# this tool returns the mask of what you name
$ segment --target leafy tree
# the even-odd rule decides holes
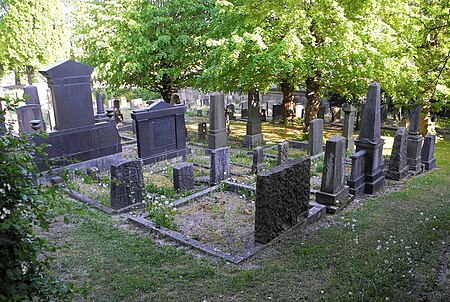
[[[12,133],[12,125],[7,125],[6,129],[0,129],[0,301],[60,301],[70,298],[73,292],[72,287],[52,278],[48,274],[48,269],[52,258],[50,253],[53,249],[45,238],[38,236],[36,232],[38,228],[48,230],[51,220],[52,200],[57,197],[56,191],[36,184],[34,178],[38,175],[38,171],[33,162],[34,154],[38,149],[32,142],[29,136]],[[18,103],[5,99],[0,99],[7,104],[8,110],[15,110]],[[0,124],[4,125],[3,111],[0,107]]]
[[[18,74],[25,73],[28,79],[28,83],[31,84],[33,74],[36,69],[68,56],[68,40],[64,30],[64,21],[62,13],[62,8],[59,0],[43,0],[39,1],[29,0],[0,0],[0,65],[5,69],[16,71],[16,78],[19,78]]]
[[[124,85],[148,89],[159,92],[166,102],[170,102],[172,93],[179,89],[193,84],[195,78],[199,75],[201,63],[206,49],[199,38],[207,29],[210,16],[211,5],[209,0],[156,0],[152,1],[144,0],[138,1],[126,0],[110,1],[87,0],[78,2],[79,11],[83,11],[76,20],[77,44],[81,46],[85,53],[84,62],[96,66],[98,71],[98,80],[108,87],[118,88]]]

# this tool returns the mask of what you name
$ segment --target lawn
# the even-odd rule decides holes
[[[409,179],[400,190],[369,198],[305,230],[296,232],[283,240],[268,247],[262,252],[240,265],[234,265],[176,245],[156,237],[129,224],[121,218],[114,218],[74,202],[68,202],[61,212],[67,213],[70,223],[65,226],[60,215],[49,235],[51,241],[61,246],[56,258],[52,273],[60,279],[72,282],[78,287],[86,289],[88,301],[318,301],[448,301],[450,293],[450,140],[439,140],[436,146],[436,153],[438,169],[421,176]]]

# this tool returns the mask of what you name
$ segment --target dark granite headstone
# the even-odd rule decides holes
[[[121,114],[120,105],[120,100],[116,99],[113,100],[114,112],[114,116],[116,123],[120,123],[123,122],[124,118],[122,112]]]
[[[435,147],[436,136],[431,134],[427,134],[424,139],[423,148],[422,146],[421,155],[421,160],[424,165],[426,171],[431,170],[436,168],[436,160],[434,155]]]
[[[322,174],[321,189],[316,194],[316,201],[321,204],[335,206],[340,203],[344,203],[348,197],[349,189],[345,184],[345,138],[341,136],[334,136],[326,142],[324,162],[324,168]]]
[[[223,148],[218,148],[211,150],[211,157],[210,180],[210,184],[216,184],[230,176],[230,152],[229,147],[221,147]]]
[[[367,152],[365,160],[365,179],[366,183],[365,188],[365,193],[372,194],[383,188],[385,178],[384,171],[384,164],[382,158],[382,154],[384,142],[380,137],[381,131],[380,108],[380,87],[378,83],[374,82],[369,85],[366,101],[362,118],[362,124],[359,136],[355,142],[356,146],[356,151],[364,150]]]
[[[262,147],[256,147],[253,151],[253,162],[251,171],[256,174],[260,172],[264,169],[264,152]]]
[[[210,150],[225,147],[227,146],[227,136],[225,120],[224,101],[224,94],[215,94],[210,96],[210,108],[211,112],[210,117],[210,128],[208,138],[208,149]]]
[[[246,118],[244,119],[248,118],[248,109],[242,109],[241,112],[241,118]]]
[[[131,116],[136,123],[136,130],[138,153],[144,164],[154,163],[155,162],[185,155],[190,153],[190,149],[186,147],[185,124],[185,118],[184,114],[188,108],[182,105],[174,105],[161,101],[156,101],[144,109],[140,110],[134,110]]]
[[[205,140],[208,134],[207,129],[207,124],[205,122],[201,122],[199,123],[198,124],[198,140],[200,141]]]
[[[27,105],[32,105],[32,104],[36,105],[40,105],[40,102],[37,87],[33,85],[28,85],[24,87],[24,95],[26,102]]]
[[[323,152],[323,122],[325,122],[321,119],[315,119],[310,122],[309,135],[309,143],[308,141],[309,149],[309,155],[312,156],[316,155]]]
[[[389,164],[388,170],[386,172],[386,178],[395,180],[399,180],[403,179],[408,176],[408,172],[409,168],[407,162],[407,133],[406,128],[400,127],[397,131],[395,136],[390,159]]]
[[[310,178],[310,164],[311,162],[309,158],[298,158],[284,164],[257,174],[255,211],[255,241],[264,244],[269,242],[284,232],[297,224],[307,218],[309,210]]]
[[[259,91],[253,90],[248,92],[248,104],[249,108],[248,117],[246,128],[246,134],[243,140],[243,145],[253,147],[259,145],[263,142],[263,136],[261,130],[260,101],[259,95]]]
[[[366,150],[361,150],[355,153],[350,156],[351,162],[351,174],[349,179],[347,182],[349,189],[350,194],[357,196],[364,194],[365,190],[365,162],[367,153]]]
[[[277,164],[280,165],[284,163],[288,160],[289,142],[283,142],[278,144],[278,153]]]
[[[355,150],[353,132],[354,134],[354,127],[355,117],[356,107],[350,104],[347,104],[343,106],[344,115],[343,134],[343,135],[346,139],[346,148],[350,151],[351,155]]]
[[[407,159],[410,172],[414,175],[419,174],[423,172],[423,167],[421,157],[421,153],[423,140],[422,136],[418,132],[419,127],[421,110],[421,106],[417,104],[414,108],[411,114],[407,140]]]
[[[190,190],[194,189],[194,176],[193,165],[192,163],[182,162],[183,163],[178,163],[174,165],[173,174],[173,179],[174,187],[178,192],[183,191]]]
[[[272,108],[272,115],[273,119],[279,119],[283,117],[282,106],[281,104],[274,104]]]
[[[35,131],[31,125],[31,121],[36,120],[40,120],[40,130],[45,131],[46,129],[45,122],[44,122],[40,105],[34,104],[22,106],[17,109],[17,117],[19,126],[19,130],[24,133],[32,133]]]
[[[125,159],[118,162],[111,164],[111,196],[110,203],[112,208],[116,209],[120,209],[136,203],[142,202],[143,196],[143,183],[142,162],[138,159]]]

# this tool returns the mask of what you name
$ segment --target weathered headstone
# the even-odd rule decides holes
[[[436,136],[431,134],[427,134],[424,139],[424,141],[421,153],[421,160],[423,165],[424,163],[425,170],[431,170],[436,168],[436,160],[434,155]]]
[[[108,119],[105,112],[103,102],[103,97],[101,93],[96,93],[96,102],[97,110],[94,119],[96,123],[98,122],[107,121]]]
[[[194,189],[194,177],[193,164],[191,163],[183,162],[181,163],[177,163],[174,165],[173,172],[173,179],[174,187],[178,192],[183,191],[190,190]]]
[[[386,172],[386,178],[395,180],[399,180],[403,179],[408,176],[408,172],[409,168],[407,162],[407,133],[406,128],[400,127],[397,131],[395,136],[390,159],[389,164],[388,170]]]
[[[120,209],[136,203],[142,202],[143,183],[142,162],[138,159],[125,159],[112,164],[111,165],[111,195],[110,204],[113,209]]]
[[[207,128],[207,124],[205,122],[202,122],[198,123],[198,139],[199,141],[204,140],[207,136],[208,135]]]
[[[278,144],[278,157],[277,164],[280,165],[284,163],[288,160],[289,142],[283,142]]]
[[[33,85],[28,85],[23,88],[26,101],[26,104],[29,105],[33,104],[36,105],[40,105],[40,102],[37,87]]]
[[[365,167],[366,163],[365,162],[367,153],[366,150],[361,150],[357,152],[350,155],[351,163],[351,172],[349,180],[347,182],[349,189],[350,194],[357,196],[364,194],[365,190]]]
[[[421,105],[415,105],[410,117],[410,123],[408,131],[407,144],[407,157],[409,169],[413,175],[421,174],[423,170],[421,159],[421,154],[423,139],[419,132],[419,126],[421,110]]]
[[[252,166],[251,171],[256,174],[260,172],[264,169],[264,152],[262,147],[256,147],[253,151],[253,162]]]
[[[210,96],[210,112],[211,110],[210,119],[210,128],[208,138],[208,147],[207,154],[213,149],[221,148],[227,146],[227,136],[225,120],[224,103],[224,94],[214,94]]]
[[[309,133],[309,143],[308,141],[309,149],[309,155],[312,156],[316,155],[323,152],[323,125],[324,121],[321,119],[315,119],[311,121],[310,120]]]
[[[346,146],[347,150],[349,150],[351,154],[354,153],[355,150],[353,132],[354,134],[354,127],[355,117],[356,107],[355,107],[351,104],[347,104],[343,106],[344,115],[343,132],[343,136],[345,137],[346,141]]]
[[[345,186],[345,138],[341,136],[334,136],[326,142],[324,162],[324,168],[322,173],[321,190],[316,192],[316,201],[321,204],[335,206],[344,203],[348,199],[349,191],[348,186]]]
[[[230,176],[230,154],[229,147],[224,147],[220,148],[212,149],[211,154],[210,183],[212,184],[216,184],[226,178]]]
[[[362,123],[359,135],[355,142],[356,147],[356,151],[364,150],[367,152],[365,160],[365,179],[366,183],[365,188],[365,193],[372,194],[383,188],[385,178],[384,171],[384,164],[382,158],[382,154],[384,142],[380,137],[381,132],[380,109],[380,87],[378,83],[374,82],[369,85],[366,101],[362,118]]]
[[[40,120],[40,130],[45,131],[46,129],[41,110],[40,105],[34,104],[22,106],[17,109],[17,117],[19,126],[19,130],[24,133],[32,133],[35,131],[31,125],[31,121],[36,120]]]
[[[124,118],[122,112],[121,114],[120,105],[120,100],[116,99],[113,100],[114,112],[114,116],[116,123],[120,123],[123,122]]]
[[[259,145],[263,142],[263,136],[261,130],[260,101],[259,95],[259,91],[253,90],[248,92],[248,108],[249,106],[248,118],[246,128],[246,135],[244,136],[243,143],[244,146],[249,146],[253,147]]]
[[[263,244],[267,243],[295,225],[307,218],[309,210],[310,172],[310,164],[311,162],[309,158],[298,158],[284,164],[258,174],[256,188],[255,217],[255,241]]]
[[[282,105],[280,104],[273,104],[272,109],[272,118],[275,119],[279,119],[283,117],[282,109]]]

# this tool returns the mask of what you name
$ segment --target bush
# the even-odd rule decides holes
[[[67,286],[63,283],[53,279],[48,275],[47,270],[52,259],[50,252],[54,251],[46,239],[38,236],[36,230],[48,230],[51,222],[51,203],[47,202],[56,197],[57,191],[36,184],[35,178],[40,174],[32,160],[38,149],[32,142],[31,136],[22,134],[20,136],[12,133],[8,124],[0,134],[0,301],[43,301],[68,299],[73,293],[71,286]],[[0,99],[6,103],[8,110],[14,110],[17,106],[17,100]],[[1,122],[4,123],[3,112],[0,107],[0,114]]]

